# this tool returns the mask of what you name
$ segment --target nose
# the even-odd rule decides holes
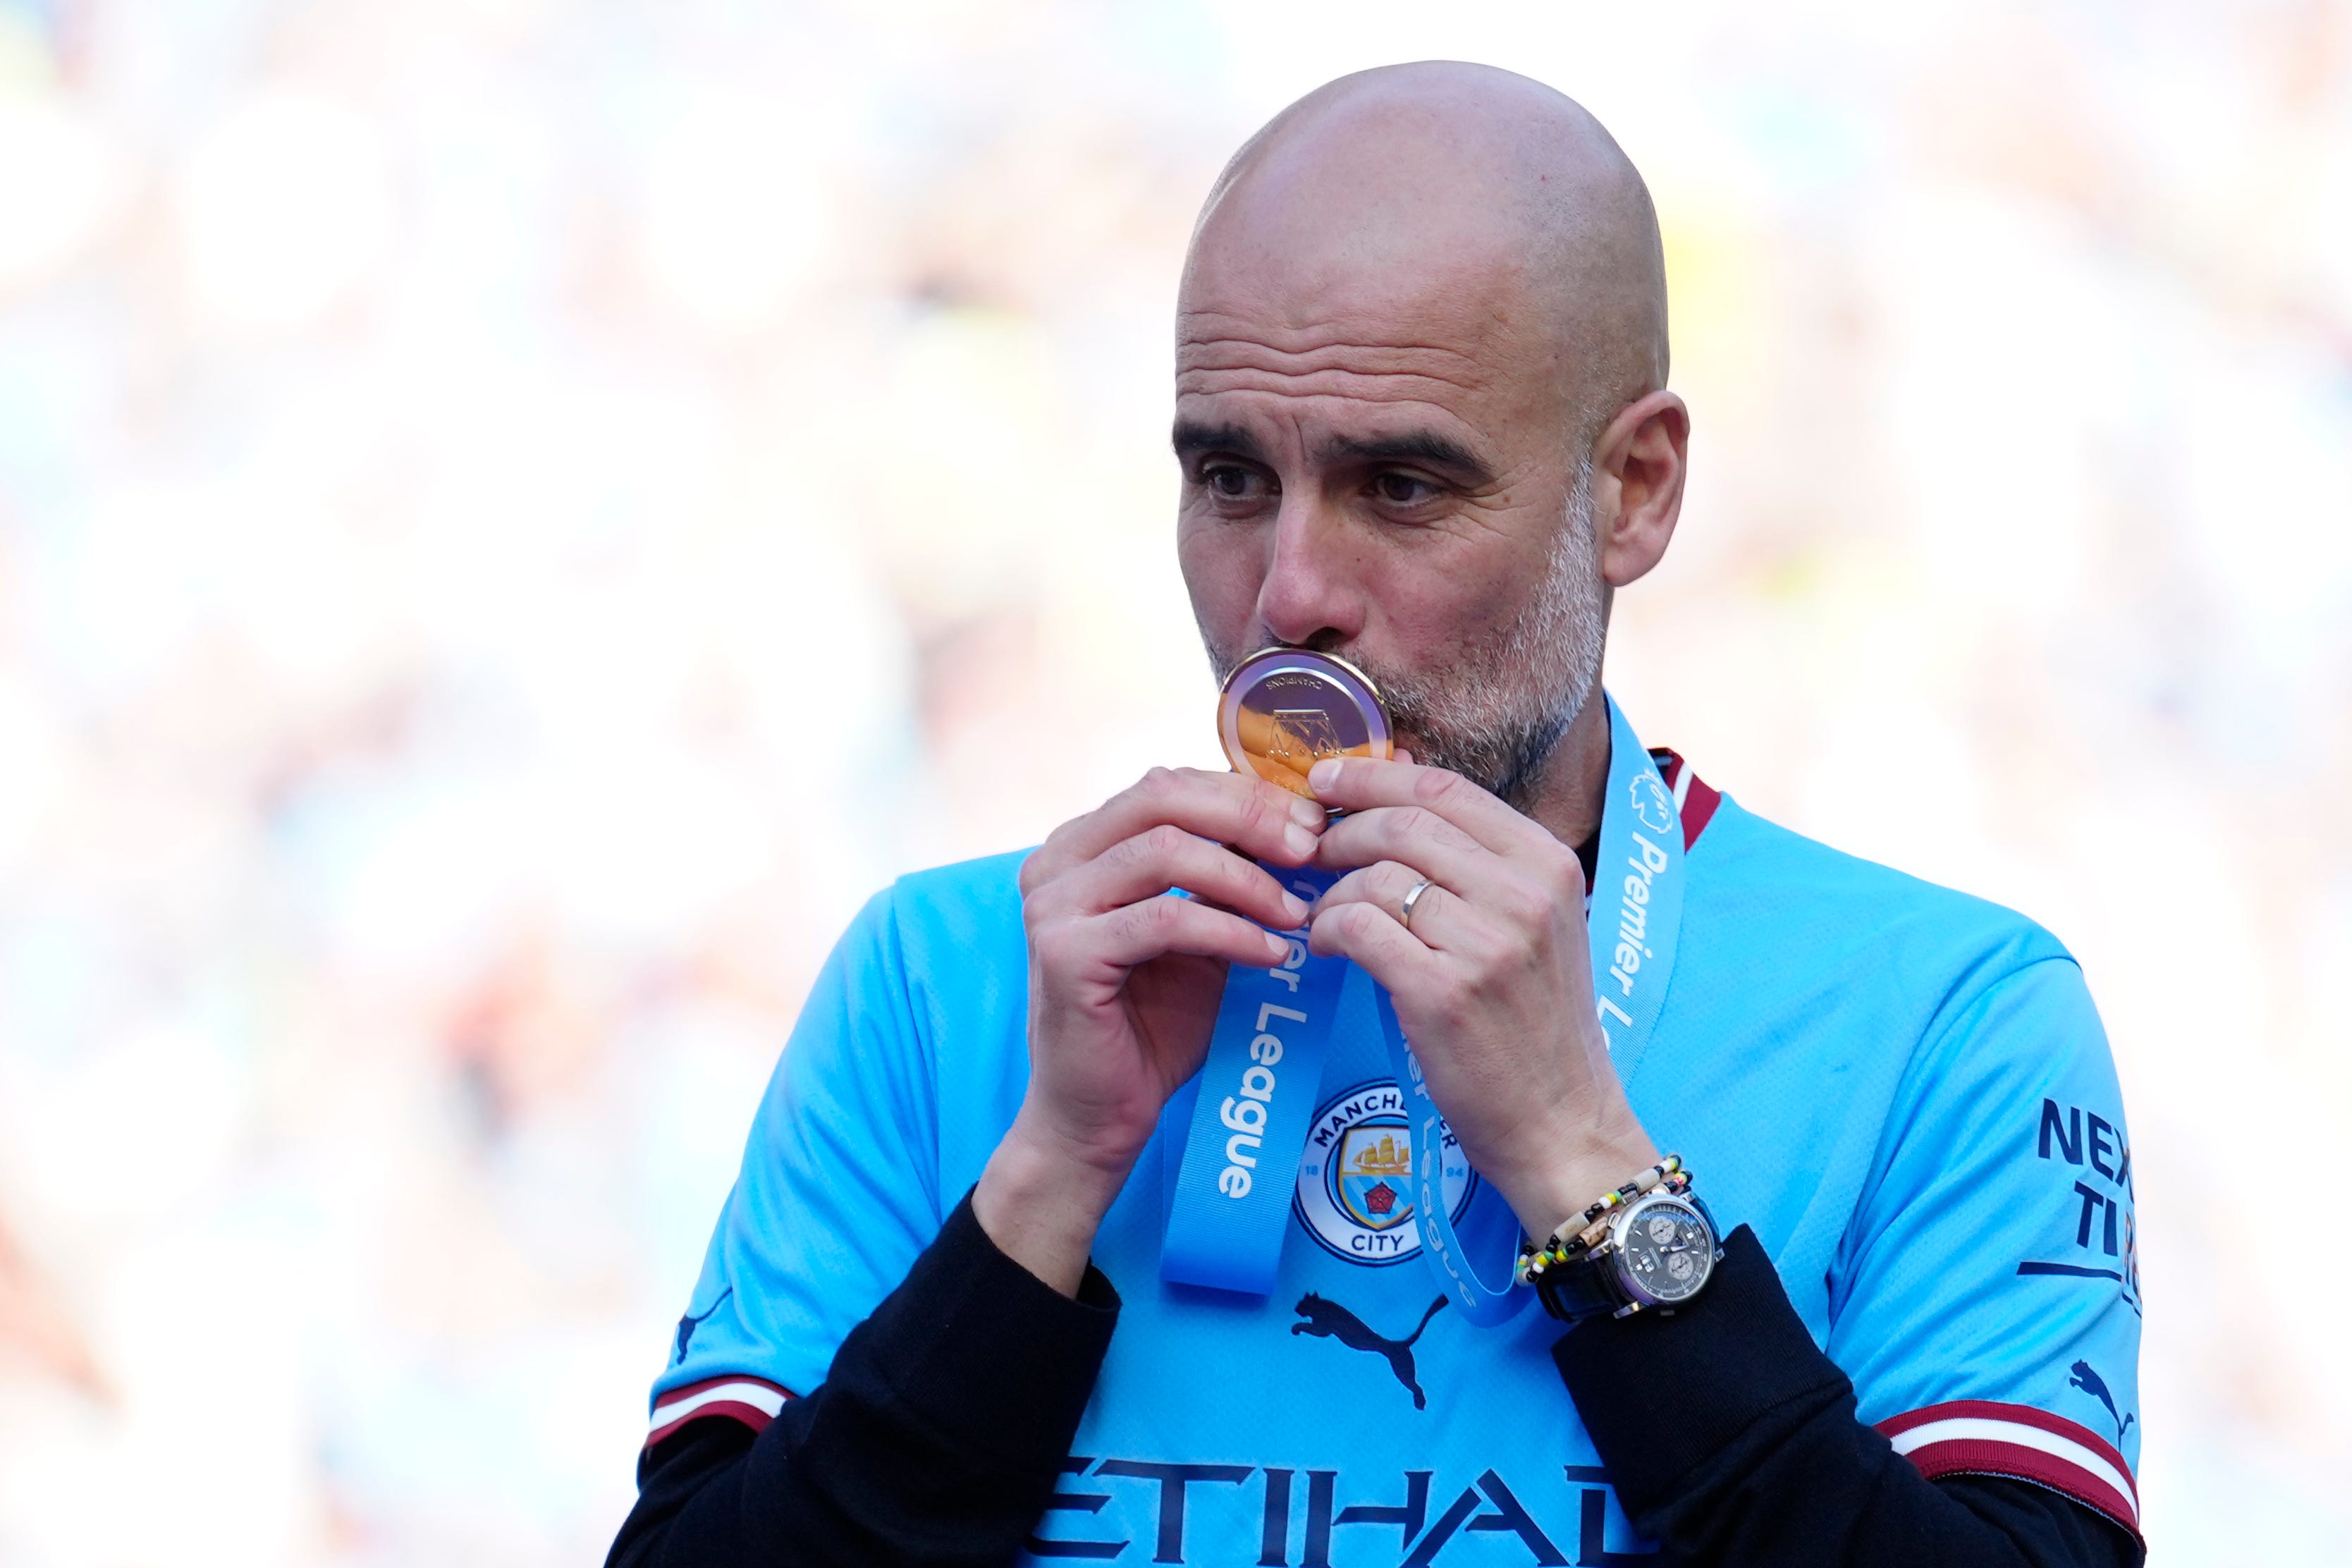
[[[1271,559],[1257,596],[1256,610],[1261,626],[1272,640],[1295,646],[1342,646],[1355,642],[1364,628],[1366,601],[1351,565],[1350,545],[1343,523],[1312,496],[1286,495],[1273,531]]]

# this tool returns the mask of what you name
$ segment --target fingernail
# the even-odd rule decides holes
[[[1301,797],[1294,797],[1290,806],[1291,816],[1299,825],[1311,830],[1321,826],[1326,817],[1325,809],[1316,802]]]
[[[1303,857],[1312,853],[1317,844],[1316,837],[1302,826],[1294,824],[1285,827],[1285,841],[1293,852]]]
[[[1284,908],[1287,923],[1292,928],[1305,923],[1308,910],[1308,905],[1301,899],[1286,891],[1284,895]]]
[[[1340,769],[1339,760],[1327,758],[1315,763],[1308,774],[1308,783],[1318,794],[1337,782]]]
[[[1289,952],[1289,944],[1286,939],[1268,933],[1267,949],[1277,963],[1287,959]]]

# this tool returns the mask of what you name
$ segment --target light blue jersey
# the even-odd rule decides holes
[[[1748,814],[1659,752],[1690,846],[1679,956],[1654,1033],[1619,1069],[1634,1110],[1660,1148],[1681,1151],[1720,1225],[1753,1226],[1812,1336],[1855,1384],[1861,1411],[1926,1473],[1992,1472],[2050,1485],[2136,1529],[2137,1296],[2129,1147],[2111,1056],[2077,965],[2053,937],[2013,913],[1835,852]],[[1030,1559],[1323,1568],[1605,1563],[1642,1551],[1548,1352],[1562,1328],[1538,1311],[1479,1330],[1448,1309],[1418,1251],[1402,1110],[1363,975],[1342,1001],[1274,1294],[1260,1300],[1161,1281],[1169,1145],[1155,1140],[1101,1228],[1093,1255],[1126,1303],[1058,1494],[1038,1526]],[[898,1282],[981,1173],[1025,1090],[1026,956],[1014,854],[908,877],[867,905],[823,971],[775,1075],[655,1397],[654,1436],[711,1415],[762,1425],[786,1397],[821,1384],[837,1345]],[[1500,1200],[1475,1180],[1450,1196],[1466,1228],[1496,1219]]]

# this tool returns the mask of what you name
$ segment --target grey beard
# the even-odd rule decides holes
[[[1335,637],[1314,637],[1307,647],[1349,659],[1380,689],[1401,742],[1412,750],[1417,762],[1460,773],[1520,810],[1529,805],[1550,752],[1587,705],[1598,685],[1605,640],[1605,615],[1599,576],[1591,495],[1592,470],[1589,459],[1578,465],[1562,523],[1549,553],[1543,580],[1533,600],[1507,625],[1465,638],[1449,670],[1423,674],[1390,668],[1364,659]],[[1221,682],[1244,656],[1209,649]]]

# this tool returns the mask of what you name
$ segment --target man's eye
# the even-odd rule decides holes
[[[1373,482],[1373,488],[1380,500],[1394,505],[1411,505],[1428,500],[1435,493],[1435,487],[1427,480],[1412,475],[1400,472],[1387,472],[1377,476]]]
[[[1244,499],[1250,493],[1254,478],[1249,469],[1234,465],[1213,465],[1204,474],[1204,480],[1210,489],[1221,499],[1233,500]]]

